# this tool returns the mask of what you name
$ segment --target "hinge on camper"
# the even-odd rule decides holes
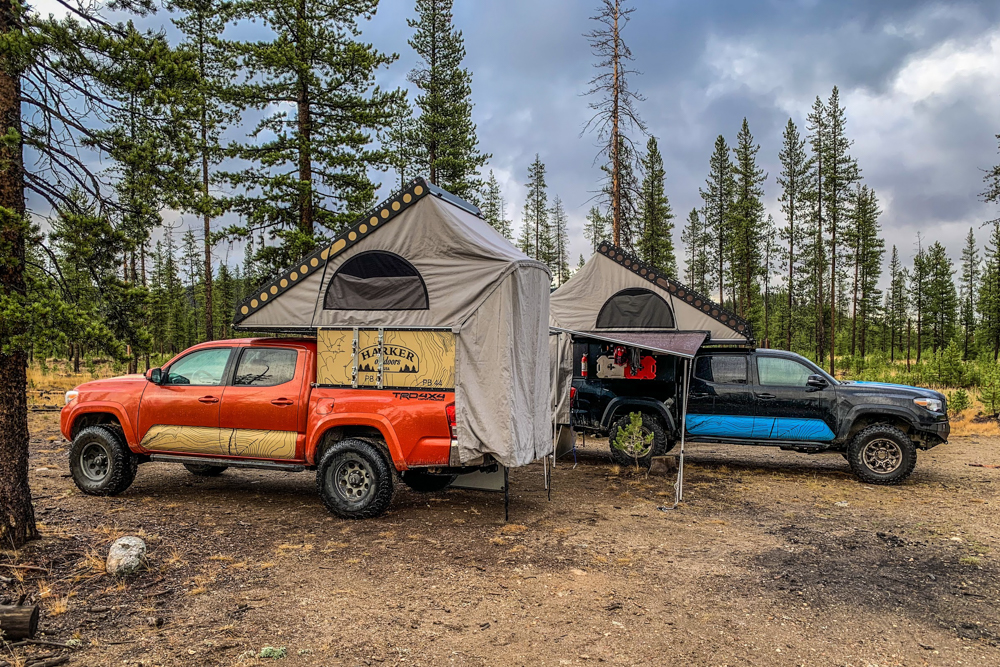
[[[352,357],[352,387],[356,389],[358,386],[358,365],[359,343],[359,330],[356,326],[353,330]]]
[[[378,366],[377,389],[383,389],[384,365],[383,343],[384,337],[384,328],[378,328]]]

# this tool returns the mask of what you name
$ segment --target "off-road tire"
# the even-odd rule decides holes
[[[370,443],[359,439],[346,439],[331,445],[323,454],[317,469],[317,485],[318,491],[327,509],[337,516],[347,519],[365,519],[377,517],[385,512],[391,501],[394,490],[393,481],[393,468],[379,449]]]
[[[633,466],[637,465],[643,468],[648,468],[654,456],[662,456],[668,449],[668,438],[664,427],[660,418],[649,413],[642,413],[642,423],[644,431],[653,433],[654,437],[647,454],[637,459],[620,449],[616,448],[613,444],[618,435],[619,430],[626,427],[629,423],[630,413],[626,413],[614,421],[609,431],[609,447],[612,458],[616,464],[623,466]]]
[[[110,425],[99,424],[84,428],[75,437],[69,451],[69,460],[71,476],[79,489],[88,495],[103,496],[114,496],[127,490],[135,479],[139,458],[130,451],[120,428]]]
[[[431,474],[424,471],[416,470],[408,470],[400,473],[401,480],[412,490],[419,493],[430,493],[442,491],[449,486],[457,479],[457,475],[445,475]]]
[[[847,459],[854,474],[861,481],[868,484],[883,485],[893,485],[902,483],[912,472],[915,466],[917,457],[916,448],[912,441],[903,431],[889,424],[875,424],[864,429],[857,433],[848,446]],[[880,464],[877,450],[871,450],[872,446],[877,448],[879,441],[891,452],[896,452],[899,458],[898,464],[890,470],[880,471],[873,467]]]
[[[205,464],[186,463],[182,465],[191,473],[197,476],[208,477],[215,477],[221,475],[224,471],[228,469],[228,466],[220,466]]]

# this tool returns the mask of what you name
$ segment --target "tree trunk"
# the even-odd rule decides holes
[[[621,219],[620,202],[620,187],[619,120],[619,55],[620,43],[618,19],[620,9],[619,0],[615,0],[614,34],[612,94],[612,124],[611,147],[612,169],[612,216],[614,244],[621,247],[620,236]]]
[[[22,342],[8,338],[23,333],[18,329],[7,326],[0,337],[0,350],[7,348],[8,352],[0,352],[0,547],[17,548],[38,536],[28,481],[28,432],[26,395],[27,385],[26,375],[27,354],[16,346]],[[8,51],[0,51],[0,133],[9,135],[16,133],[17,138],[0,144],[0,294],[24,298],[26,288],[24,278],[26,228],[23,171],[23,144],[21,137],[20,81],[16,63],[10,61]],[[20,39],[19,20],[12,0],[0,0],[0,39]]]
[[[787,305],[788,309],[786,328],[786,350],[791,352],[792,326],[793,300],[794,272],[794,242],[795,238],[794,225],[795,200],[794,195],[790,198],[789,205],[789,210],[792,212],[789,217],[789,266],[787,287],[788,291]]]
[[[207,150],[207,111],[203,103],[201,111],[201,145],[203,211],[204,253],[205,308],[205,323],[206,341],[212,341],[214,337],[213,314],[213,296],[212,289],[213,285],[211,227],[209,180],[209,164]]]

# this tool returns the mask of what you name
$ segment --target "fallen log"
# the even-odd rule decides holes
[[[30,606],[0,606],[0,632],[6,641],[32,638],[36,633],[39,617],[39,608],[35,605]]]

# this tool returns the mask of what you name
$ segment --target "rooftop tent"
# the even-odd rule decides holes
[[[552,336],[551,346],[552,402],[557,423],[569,424],[569,389],[572,382],[572,336],[591,338],[685,358],[691,358],[703,342],[738,344],[754,344],[749,323],[702,295],[658,272],[612,244],[604,242],[587,263],[550,296],[550,328],[569,335]]]
[[[371,344],[387,350],[390,335],[399,337],[412,330],[438,331],[433,354],[453,354],[453,369],[435,389],[455,389],[458,449],[462,463],[488,453],[505,466],[525,465],[551,451],[551,430],[546,403],[549,393],[547,336],[550,274],[546,266],[520,252],[480,217],[476,207],[418,178],[381,204],[332,241],[287,270],[237,308],[234,326],[242,330],[319,331],[320,365],[325,351],[324,336],[357,328],[367,331]],[[386,375],[401,378],[416,371],[407,364]],[[378,387],[383,387],[380,367]],[[322,367],[319,382],[324,384]]]

